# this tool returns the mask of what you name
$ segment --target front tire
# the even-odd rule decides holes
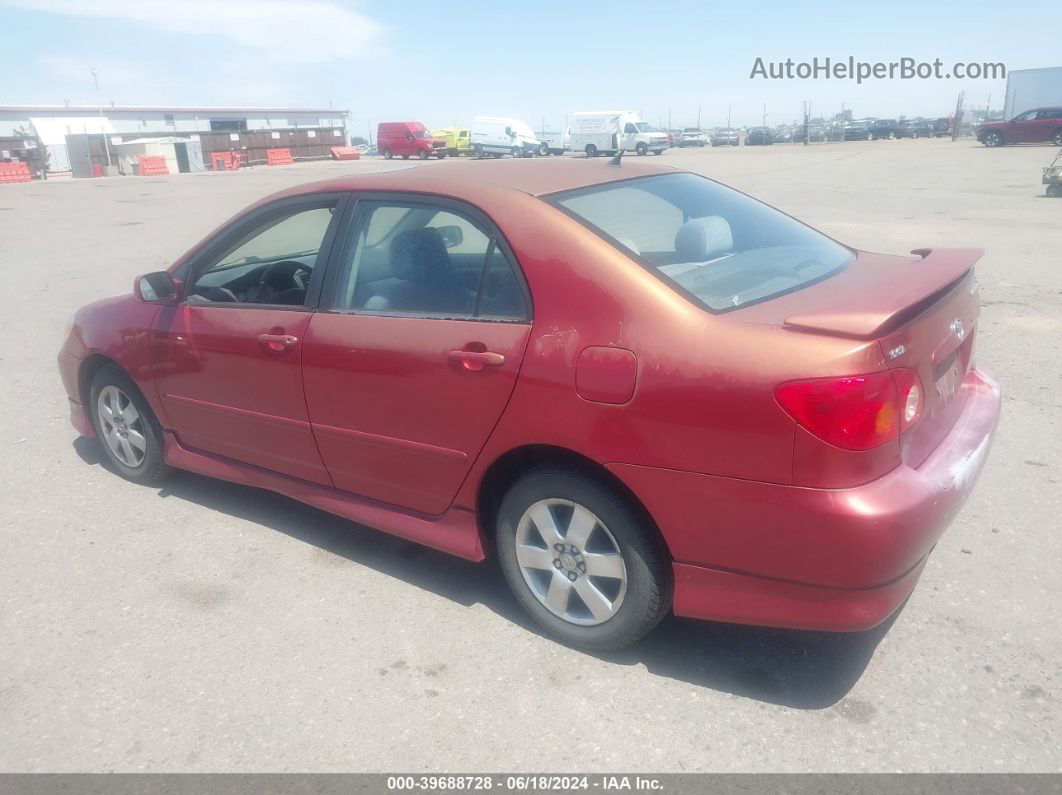
[[[146,485],[161,481],[169,472],[169,467],[164,463],[162,430],[150,407],[133,381],[121,370],[113,366],[105,366],[96,373],[91,382],[89,393],[89,407],[91,420],[105,457],[120,476],[135,483]]]
[[[1046,196],[1056,198],[1062,196],[1062,184],[1049,184],[1046,189]]]
[[[384,149],[382,153],[384,158],[387,160],[391,160],[393,158],[393,154],[392,150],[388,149]]]
[[[672,588],[668,555],[637,506],[611,486],[575,471],[537,470],[518,480],[503,498],[497,517],[496,536],[500,565],[517,600],[534,620],[555,638],[574,646],[599,650],[619,649],[632,643],[651,630],[671,608]]]
[[[1062,147],[1062,129],[1058,129],[1053,135],[1052,140],[1055,146]]]
[[[648,151],[648,146],[644,143],[638,143],[636,146],[636,154],[639,156],[645,156]]]

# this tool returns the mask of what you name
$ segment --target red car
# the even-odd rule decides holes
[[[976,131],[977,140],[990,147],[1019,143],[1051,143],[1062,148],[1062,107],[1048,107],[1025,111],[1009,121],[997,121],[987,122],[979,126]]]
[[[134,292],[80,309],[58,359],[74,426],[83,436],[96,437],[114,470],[134,483],[153,483],[174,467],[276,491],[335,514],[474,561],[496,556],[519,602],[551,634],[585,648],[615,648],[636,640],[667,614],[781,627],[859,631],[885,620],[911,592],[932,548],[973,487],[985,459],[1001,407],[998,387],[972,360],[978,312],[974,250],[920,250],[908,257],[857,252],[741,193],[694,174],[638,162],[513,161],[409,169],[309,184],[267,198],[231,220],[164,271],[137,278]]]

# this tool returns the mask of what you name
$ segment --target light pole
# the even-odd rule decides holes
[[[94,66],[89,70],[93,78],[95,91],[97,96],[98,112],[100,123],[100,131],[103,137],[108,169],[112,166],[109,144],[103,121],[102,105],[99,95],[98,75]]]

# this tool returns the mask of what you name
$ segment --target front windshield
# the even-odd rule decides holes
[[[421,139],[425,139],[431,137],[430,133],[425,130],[420,130],[413,133],[415,138]]]
[[[854,260],[851,250],[770,207],[718,183],[693,174],[675,174],[632,179],[553,195],[548,199],[603,236],[629,256],[713,312],[725,311],[787,293],[832,275]]]

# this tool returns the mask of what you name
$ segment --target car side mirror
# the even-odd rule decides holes
[[[177,300],[179,291],[177,283],[167,271],[159,271],[140,276],[135,280],[134,291],[140,300],[150,303],[168,303]]]
[[[463,241],[463,232],[461,227],[453,225],[443,226],[437,228],[446,248],[452,248],[460,245]]]

